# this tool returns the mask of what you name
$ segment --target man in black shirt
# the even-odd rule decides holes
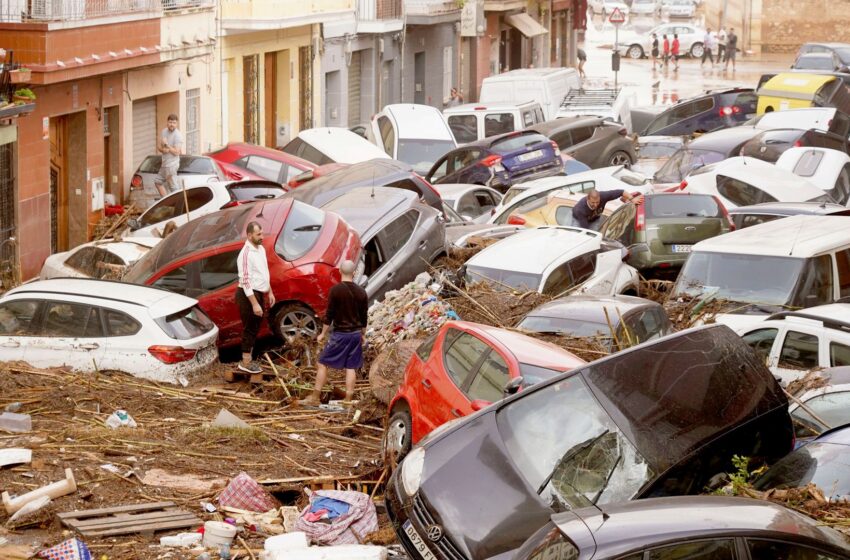
[[[577,226],[586,229],[598,230],[598,225],[595,224],[603,213],[606,203],[618,198],[624,202],[632,201],[636,204],[643,202],[643,196],[633,197],[630,193],[619,189],[602,191],[602,193],[592,188],[584,198],[577,203],[573,209],[572,216]]]
[[[356,267],[352,261],[346,260],[340,266],[341,282],[332,287],[329,293],[328,307],[323,322],[323,328],[318,337],[318,343],[322,343],[332,327],[329,341],[320,354],[315,387],[313,392],[303,403],[309,405],[318,405],[320,401],[321,391],[327,380],[327,368],[344,369],[346,374],[346,392],[345,401],[351,401],[354,393],[356,370],[363,365],[363,334],[367,325],[368,299],[366,292],[362,287],[353,282],[353,275]]]

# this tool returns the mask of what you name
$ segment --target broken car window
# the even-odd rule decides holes
[[[28,333],[31,322],[36,312],[38,306],[38,302],[33,300],[18,300],[14,301],[10,301],[0,305],[0,335],[5,336],[23,335]]]
[[[275,244],[275,252],[282,258],[288,261],[293,261],[305,255],[315,244],[318,239],[325,220],[325,211],[294,200],[293,204],[282,231]]]

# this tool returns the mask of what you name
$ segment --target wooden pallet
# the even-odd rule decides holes
[[[226,382],[231,383],[241,380],[247,379],[250,383],[257,384],[265,383],[265,381],[274,379],[275,375],[274,373],[265,369],[260,373],[252,374],[242,371],[235,367],[234,368],[223,373],[223,378]]]
[[[201,520],[189,511],[178,509],[174,502],[157,502],[153,503],[120,506],[108,508],[67,512],[58,514],[60,521],[65,525],[75,530],[82,536],[100,537],[140,533],[152,533],[156,531],[196,527],[202,524]]]

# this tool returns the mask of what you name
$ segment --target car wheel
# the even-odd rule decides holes
[[[704,51],[703,43],[698,42],[691,45],[690,53],[692,58],[702,58]]]
[[[277,313],[275,317],[273,326],[278,336],[283,339],[286,344],[291,345],[300,338],[311,339],[315,339],[319,332],[319,321],[315,313],[308,307],[302,304],[294,303],[283,305]]]
[[[619,150],[614,152],[609,156],[608,161],[608,165],[613,166],[621,165],[627,168],[629,168],[633,162],[629,154],[624,151]]]
[[[412,424],[410,412],[405,408],[397,409],[391,416],[386,429],[383,440],[383,453],[385,466],[395,467],[406,455],[410,451],[412,444]]]
[[[639,59],[643,58],[644,54],[643,48],[639,45],[635,44],[630,46],[627,52],[628,57],[632,59]]]

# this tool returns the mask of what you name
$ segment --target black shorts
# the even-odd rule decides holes
[[[655,49],[651,51],[651,54],[653,58],[657,58],[659,55],[659,51],[656,49]]]

